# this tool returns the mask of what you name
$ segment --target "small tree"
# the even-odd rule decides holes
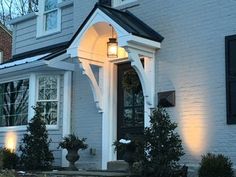
[[[144,176],[161,177],[166,177],[170,176],[173,172],[179,168],[178,162],[180,158],[184,153],[183,152],[182,142],[179,135],[174,131],[177,127],[177,123],[172,123],[168,114],[165,109],[161,108],[155,109],[150,117],[150,127],[145,128],[144,133],[144,148],[145,154],[143,164],[143,169]]]
[[[230,159],[230,158],[222,154],[215,154],[209,153],[207,154],[202,156],[202,159],[200,163],[200,167],[198,171],[198,176],[201,177],[233,177],[234,175],[233,168],[233,164]]]
[[[27,127],[27,132],[22,139],[23,145],[20,145],[20,150],[22,153],[20,157],[20,160],[21,164],[25,170],[47,170],[51,168],[52,164],[52,162],[54,159],[52,152],[52,151],[49,150],[49,144],[52,140],[48,140],[48,134],[46,128],[45,122],[43,120],[40,109],[39,107],[35,107],[34,110],[35,110],[35,114],[33,118]]]

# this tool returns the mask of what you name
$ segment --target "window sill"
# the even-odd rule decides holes
[[[11,131],[18,132],[25,131],[27,130],[27,126],[25,125],[21,125],[23,126],[14,126],[4,127],[0,127],[0,133],[3,132],[13,132]],[[59,126],[57,125],[46,125],[46,128],[48,131],[53,130],[59,130]]]
[[[48,131],[53,130],[59,130],[59,126],[57,125],[46,125],[46,128]]]
[[[26,125],[21,125],[23,126],[14,126],[4,127],[0,127],[0,132],[5,132],[14,131],[18,131],[16,132],[21,131],[26,131],[27,127],[26,129]]]

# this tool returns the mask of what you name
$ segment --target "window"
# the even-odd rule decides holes
[[[3,61],[3,51],[0,50],[0,65]]]
[[[59,4],[60,0],[41,0],[43,1],[39,1],[39,11],[37,25],[37,34],[38,38],[40,36],[46,35],[60,31],[61,21],[61,11],[58,7],[58,2]]]
[[[137,1],[138,0],[113,0],[112,4],[114,8],[115,7],[122,5],[126,5],[125,4]]]
[[[230,36],[226,37],[226,79],[226,88],[227,96],[226,94],[227,100],[227,123],[230,124],[236,124],[236,108],[235,110],[236,104],[236,35],[232,36]]]
[[[29,79],[22,79],[24,80],[20,80],[3,83],[0,84],[0,127],[14,126],[25,125],[27,124],[28,116],[28,106],[29,86]]]
[[[59,83],[59,77],[55,75],[56,76],[50,76],[39,76],[37,81],[38,83],[37,103],[38,107],[39,106],[43,109],[43,113],[44,119],[47,125],[55,125],[57,124],[58,110],[58,101]]]

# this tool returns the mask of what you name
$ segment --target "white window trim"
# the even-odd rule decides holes
[[[27,125],[11,126],[0,127],[0,132],[16,131],[24,131],[28,128],[26,128],[28,124]],[[28,75],[24,75],[26,76],[17,77],[19,76],[15,77],[12,77],[9,79],[0,80],[0,84],[5,84],[3,83],[10,82],[20,80],[29,79],[29,95],[30,93],[30,76]],[[27,123],[29,122],[30,118],[30,112],[28,108],[28,114]],[[28,105],[30,105],[29,98],[28,100]]]
[[[3,52],[4,51],[0,50],[0,64],[3,63]]]
[[[57,15],[57,28],[50,30],[46,31],[45,28],[45,23],[44,10],[44,6],[45,0],[40,0],[39,3],[38,7],[39,11],[37,13],[37,21],[36,38],[37,38],[49,35],[60,32],[61,30],[61,7],[60,9],[58,5],[57,6],[57,10],[58,14]],[[58,4],[62,1],[60,0],[58,0]]]
[[[54,125],[46,125],[46,128],[51,130],[52,129],[58,129],[59,127],[59,121],[60,117],[58,116],[60,116],[59,112],[60,108],[60,75],[56,74],[39,74],[38,76],[37,74],[36,81],[36,92],[35,92],[36,94],[35,105],[37,105],[38,100],[39,102],[44,101],[49,101],[47,102],[53,101],[57,101],[58,105],[57,103],[57,123]],[[39,78],[42,77],[47,77],[48,75],[48,77],[52,76],[56,76],[57,78],[57,99],[55,100],[41,100],[39,101],[38,97],[39,85]]]
[[[112,0],[112,7],[116,7],[124,5],[130,3],[137,1],[138,0],[124,0],[126,1],[118,0]]]

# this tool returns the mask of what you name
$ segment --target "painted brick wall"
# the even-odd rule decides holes
[[[12,44],[12,37],[10,33],[11,32],[7,32],[6,29],[4,29],[1,25],[0,23],[0,51],[3,51],[3,61],[5,61],[11,58]]]
[[[72,84],[72,116],[71,114],[72,120],[72,132],[76,134],[81,138],[83,137],[87,138],[86,142],[89,144],[89,148],[85,150],[80,152],[80,160],[78,161],[79,165],[78,168],[95,169],[101,169],[102,151],[102,114],[98,113],[98,109],[96,107],[92,93],[92,90],[89,84],[89,80],[86,76],[82,74],[82,70],[79,66],[78,59],[73,57],[73,61],[76,67],[73,73]],[[90,148],[96,149],[96,156],[90,154],[89,151]]]
[[[182,163],[197,165],[202,154],[208,152],[222,153],[230,157],[236,166],[236,139],[234,135],[236,134],[236,125],[226,125],[226,118],[225,69],[225,47],[224,38],[228,35],[236,34],[236,28],[235,23],[236,13],[234,10],[236,7],[236,1],[230,0],[223,1],[211,0],[196,0],[190,1],[186,0],[174,1],[169,0],[165,1],[157,0],[147,0],[143,1],[136,1],[139,5],[130,9],[131,11],[165,37],[161,50],[157,52],[156,58],[157,62],[156,67],[156,84],[157,92],[161,91],[176,90],[176,107],[169,109],[172,118],[180,125],[178,129],[181,135],[183,141],[186,154],[183,158]]]

